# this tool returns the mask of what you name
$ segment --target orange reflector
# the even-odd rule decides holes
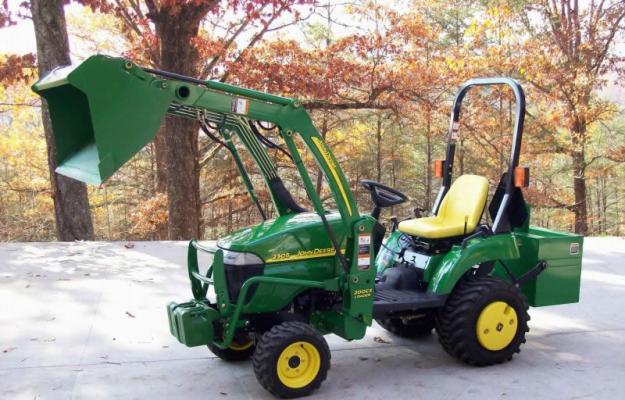
[[[516,167],[514,171],[514,186],[519,188],[524,187],[528,187],[529,185],[529,167]]]
[[[434,177],[437,178],[442,178],[443,176],[443,172],[444,160],[434,160]]]

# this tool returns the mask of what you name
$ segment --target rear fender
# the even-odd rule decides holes
[[[486,261],[497,260],[505,260],[518,259],[520,255],[517,242],[513,234],[506,233],[472,240],[464,249],[462,246],[453,246],[451,251],[445,256],[437,268],[432,277],[429,287],[432,292],[439,294],[449,294],[453,289],[461,277],[474,266]]]

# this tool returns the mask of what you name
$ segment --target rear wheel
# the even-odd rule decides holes
[[[306,323],[298,322],[286,322],[275,326],[269,331],[264,334],[258,342],[253,358],[253,365],[255,374],[260,384],[271,393],[280,397],[293,398],[307,395],[319,387],[326,378],[330,365],[330,351],[325,339],[316,330]]]
[[[226,361],[241,361],[249,359],[253,355],[255,348],[254,339],[247,333],[237,333],[235,337],[228,348],[222,349],[213,344],[209,344],[208,347],[211,351],[220,358]]]
[[[422,337],[430,335],[435,326],[434,316],[430,313],[417,316],[401,317],[396,317],[376,320],[384,329],[398,336],[409,338]]]
[[[529,330],[527,323],[529,316],[527,312],[528,306],[522,294],[516,286],[508,282],[488,276],[468,276],[458,283],[442,310],[437,314],[436,327],[442,347],[451,355],[471,365],[484,366],[511,360],[514,353],[520,353],[520,347],[525,341],[525,335]]]

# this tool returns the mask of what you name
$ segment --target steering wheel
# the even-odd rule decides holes
[[[371,214],[373,218],[378,218],[382,208],[394,206],[402,203],[408,200],[408,197],[402,193],[381,183],[370,180],[361,180],[360,182],[362,186],[370,192],[372,201],[374,203],[375,207]]]

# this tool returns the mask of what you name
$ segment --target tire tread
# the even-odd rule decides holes
[[[511,360],[513,355],[520,352],[520,346],[526,341],[525,334],[530,331],[527,322],[530,318],[528,312],[528,304],[519,289],[512,283],[489,276],[467,276],[459,282],[443,308],[437,313],[436,322],[436,328],[441,345],[448,354],[470,365],[483,366],[496,364]],[[475,324],[468,320],[474,313],[475,308],[480,300],[489,295],[498,292],[506,292],[519,300],[522,310],[516,309],[520,332],[509,346],[497,352],[492,352],[486,357],[480,353],[488,352],[477,344],[466,327],[474,328]]]
[[[275,396],[286,398],[291,398],[305,395],[319,388],[321,384],[327,377],[327,373],[330,368],[330,360],[331,356],[329,348],[324,338],[311,326],[302,322],[285,322],[273,327],[263,335],[257,343],[255,352],[252,358],[253,368],[258,382],[267,390]],[[300,389],[285,389],[284,385],[280,382],[275,371],[275,360],[284,347],[284,344],[290,341],[297,341],[297,338],[308,338],[314,340],[321,354],[322,362],[318,375],[303,391]],[[327,357],[325,363],[323,356]]]

